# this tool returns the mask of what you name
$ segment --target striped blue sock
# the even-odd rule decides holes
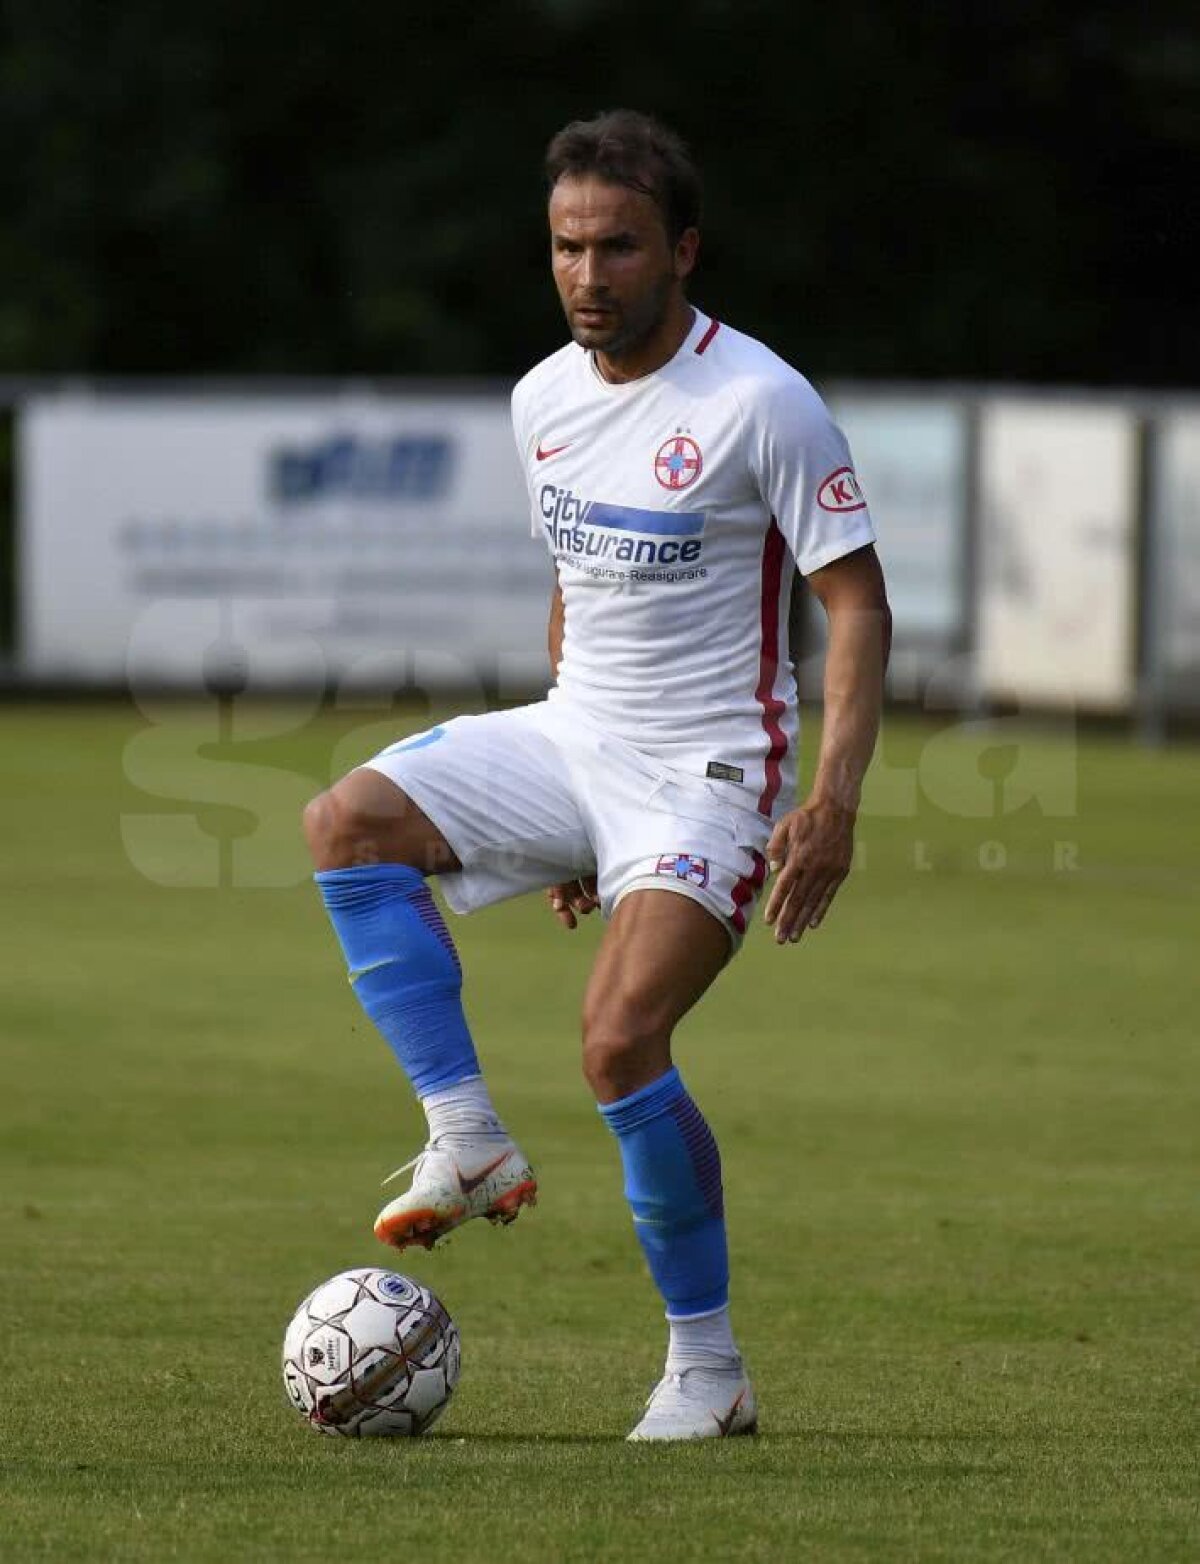
[[[481,1073],[461,1001],[462,973],[454,943],[423,876],[410,866],[384,863],[316,873],[315,877],[350,969],[350,979],[363,1008],[389,1044],[420,1098]]]
[[[664,1077],[616,1102],[600,1106],[600,1112],[619,1141],[625,1177],[625,1192],[632,1211],[635,1229],[655,1282],[666,1303],[668,1318],[684,1318],[722,1308],[728,1303],[728,1265],[719,1151],[709,1126],[686,1091],[677,1070],[672,1068]]]

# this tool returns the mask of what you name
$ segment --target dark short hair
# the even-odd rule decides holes
[[[673,244],[687,228],[700,226],[702,203],[702,181],[689,150],[680,136],[647,114],[621,108],[599,114],[591,119],[570,122],[553,137],[546,150],[545,169],[548,191],[552,192],[561,177],[593,174],[650,196],[660,208],[669,238]]]

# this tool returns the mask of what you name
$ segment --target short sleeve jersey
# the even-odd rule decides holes
[[[672,767],[727,785],[736,802],[770,817],[794,795],[798,728],[796,688],[788,641],[789,608],[795,572],[810,573],[875,540],[872,524],[844,437],[810,383],[764,345],[698,312],[677,355],[653,374],[621,385],[603,380],[590,353],[572,342],[533,368],[513,390],[513,429],[529,487],[534,529],[542,534],[554,558],[565,612],[562,658],[550,697]]]

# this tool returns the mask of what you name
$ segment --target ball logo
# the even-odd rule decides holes
[[[383,1297],[392,1301],[405,1301],[415,1295],[415,1290],[410,1282],[403,1277],[389,1273],[380,1277],[377,1283],[377,1291]]]
[[[687,436],[677,435],[662,444],[655,456],[654,469],[657,481],[665,488],[676,491],[689,487],[700,476],[703,465],[702,453],[696,442]]]
[[[821,508],[833,512],[848,512],[866,509],[866,501],[857,478],[852,469],[844,466],[831,473],[821,484],[818,491],[818,501]]]

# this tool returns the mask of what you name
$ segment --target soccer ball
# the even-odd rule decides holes
[[[385,1270],[366,1268],[343,1272],[322,1284],[300,1304],[287,1330],[283,1347],[283,1377],[289,1400],[313,1427],[324,1433],[346,1437],[418,1435],[429,1429],[447,1406],[460,1374],[460,1342],[457,1327],[437,1297],[411,1278]]]

